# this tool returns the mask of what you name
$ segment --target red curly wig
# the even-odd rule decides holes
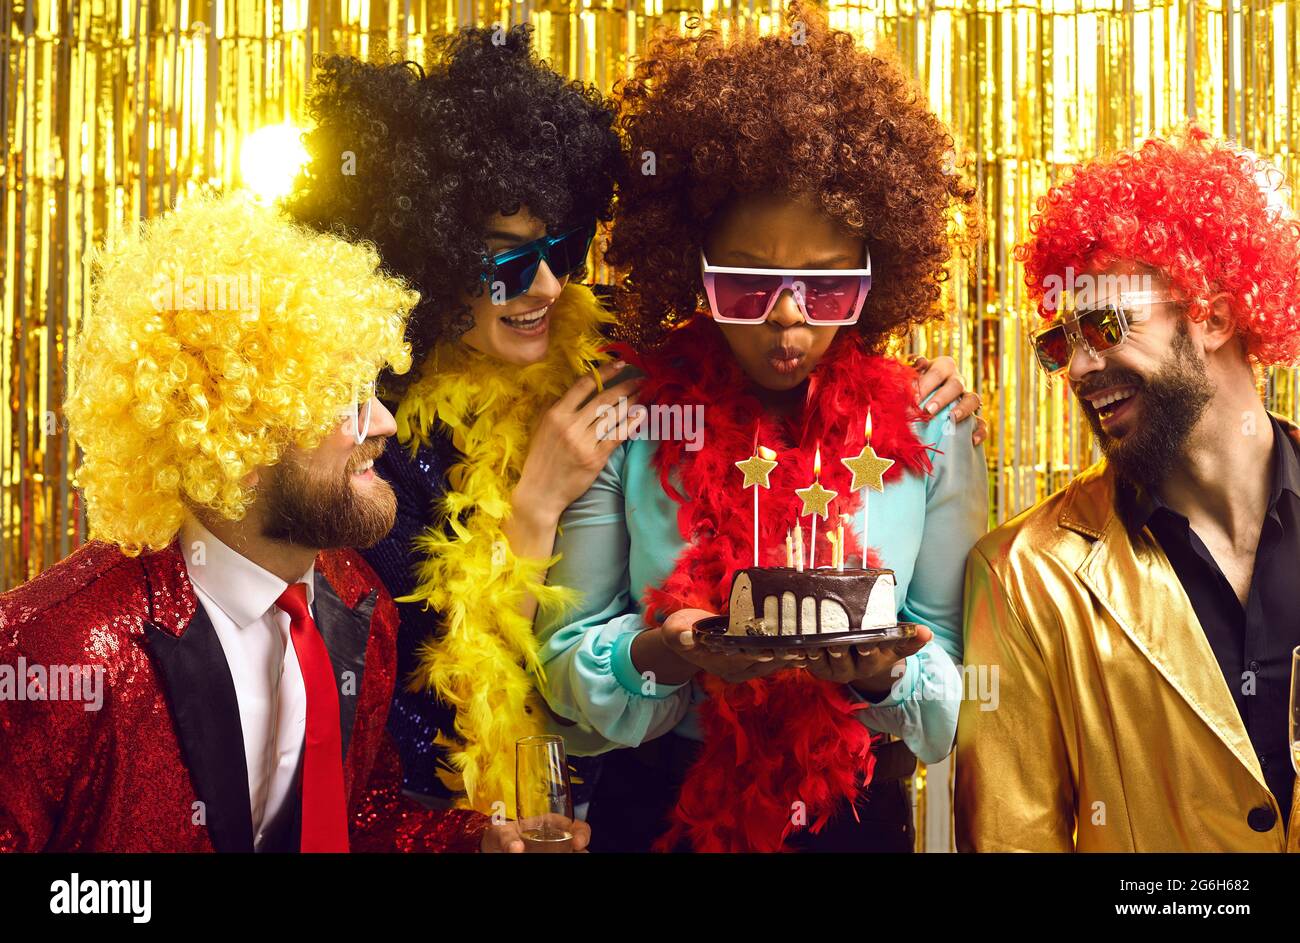
[[[1272,165],[1229,144],[1213,141],[1205,130],[1193,126],[1171,140],[1151,139],[1139,148],[1094,159],[1077,166],[1068,180],[1038,199],[1030,225],[1031,238],[1016,248],[1016,257],[1024,263],[1026,284],[1039,300],[1039,313],[1049,319],[1054,313],[1043,292],[1051,281],[1124,261],[1140,262],[1160,270],[1191,302],[1187,315],[1202,320],[1208,313],[1208,300],[1219,291],[1229,294],[1247,352],[1261,364],[1293,363],[1300,352],[1300,226],[1280,204],[1260,182],[1278,173]]]
[[[970,245],[981,235],[976,191],[955,168],[955,141],[887,48],[871,52],[856,47],[851,33],[830,29],[818,9],[796,3],[787,6],[783,32],[773,35],[739,34],[729,39],[691,19],[688,35],[658,34],[633,75],[614,89],[633,166],[618,201],[606,261],[624,272],[620,334],[637,346],[653,347],[671,326],[689,319],[704,302],[698,259],[711,217],[734,195],[752,193],[811,195],[828,215],[868,243],[874,280],[858,326],[875,346],[909,326],[937,316],[948,263],[957,244]],[[646,172],[647,155],[653,155],[654,173]],[[965,225],[954,226],[957,208]]]

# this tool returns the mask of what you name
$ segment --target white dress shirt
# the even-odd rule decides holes
[[[268,827],[280,814],[292,814],[290,803],[295,800],[298,771],[304,743],[306,719],[306,691],[301,669],[290,639],[290,616],[275,604],[289,584],[224,544],[192,517],[181,526],[181,550],[189,577],[221,644],[235,688],[244,743],[255,850],[260,850]],[[305,584],[309,610],[314,614],[313,566],[297,581]]]

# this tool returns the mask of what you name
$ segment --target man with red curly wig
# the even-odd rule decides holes
[[[1300,642],[1293,567],[1300,552],[1300,444],[1295,426],[1267,412],[1258,392],[1257,367],[1295,361],[1300,345],[1300,231],[1262,161],[1193,129],[1173,140],[1149,140],[1139,150],[1088,162],[1039,202],[1030,240],[1017,251],[1049,324],[1033,338],[1038,358],[1048,373],[1063,373],[1105,456],[1056,494],[984,537],[969,557],[966,588],[965,649],[968,663],[997,672],[997,706],[963,703],[958,734],[956,829],[961,850],[1102,851],[1297,851],[1296,779],[1289,760],[1287,715],[1292,652]]]

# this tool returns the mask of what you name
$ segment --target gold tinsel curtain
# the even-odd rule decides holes
[[[446,0],[9,0],[0,8],[0,123],[4,127],[0,373],[0,591],[26,580],[69,553],[84,537],[84,522],[68,477],[75,462],[61,413],[69,341],[87,300],[90,249],[202,184],[237,185],[287,147],[283,135],[242,161],[241,153],[255,131],[299,119],[315,55],[335,51],[370,57],[391,52],[422,62],[427,39],[463,24],[532,22],[541,54],[560,72],[610,89],[656,26],[681,28],[692,14],[770,31],[780,6],[770,2],[481,2]],[[918,351],[951,353],[986,399],[994,520],[1004,519],[1054,490],[1096,456],[1088,431],[1063,385],[1042,379],[1025,341],[1034,317],[1011,249],[1025,235],[1033,203],[1071,163],[1089,155],[1169,131],[1191,118],[1273,160],[1290,181],[1296,179],[1300,97],[1299,0],[1043,0],[867,0],[857,3],[826,2],[833,25],[896,48],[951,127],[982,189],[990,236],[976,256],[953,264],[946,321],[912,338]],[[946,790],[927,798],[925,770],[915,780],[919,848],[948,848]],[[1295,370],[1275,370],[1261,378],[1269,407],[1296,418],[1300,381]],[[947,763],[929,772],[948,777]]]
[[[10,0],[0,13],[3,206],[3,345],[1,352],[0,590],[32,577],[75,547],[85,531],[68,473],[73,462],[60,411],[69,339],[87,297],[90,249],[136,219],[156,213],[199,184],[238,185],[257,162],[239,158],[253,131],[298,119],[316,54],[339,51],[369,57],[392,51],[422,62],[427,38],[466,23],[534,23],[541,52],[557,70],[609,90],[656,26],[680,27],[698,13],[734,28],[752,22],[771,30],[780,7],[774,3],[552,2],[530,3],[398,0]],[[917,350],[952,353],[986,398],[995,520],[1002,520],[1058,487],[1095,456],[1088,432],[1063,386],[1041,378],[1025,342],[1032,315],[1011,249],[1024,236],[1033,201],[1071,164],[1086,155],[1168,131],[1189,118],[1274,160],[1290,180],[1295,178],[1300,97],[1299,0],[1282,2],[1098,0],[971,0],[830,2],[832,24],[895,47],[953,130],[983,191],[990,236],[976,257],[953,265],[948,321],[916,336]],[[1296,416],[1297,372],[1277,370],[1263,380],[1271,408]]]

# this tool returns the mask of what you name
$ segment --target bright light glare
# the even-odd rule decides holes
[[[244,185],[261,200],[271,202],[290,193],[297,172],[307,162],[307,153],[300,139],[301,130],[291,123],[261,127],[245,139],[240,149],[240,169]]]

